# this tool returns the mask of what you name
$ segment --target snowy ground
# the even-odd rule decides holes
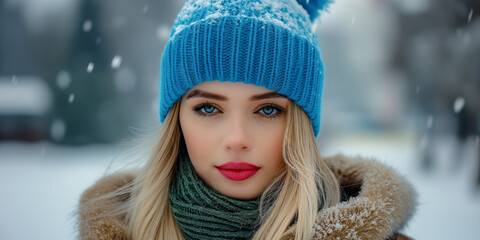
[[[74,227],[75,219],[73,215],[80,193],[103,174],[111,159],[121,152],[122,147],[96,145],[81,147],[65,147],[44,143],[31,144],[11,142],[2,142],[0,146],[0,187],[2,194],[0,198],[0,240],[38,239],[61,240],[75,238]],[[358,154],[375,157],[395,168],[407,177],[413,183],[420,195],[418,212],[405,233],[418,239],[454,239],[475,240],[480,238],[480,193],[474,190],[473,181],[476,164],[473,160],[478,153],[468,149],[463,166],[455,171],[449,171],[452,141],[447,138],[439,143],[437,155],[439,164],[436,169],[428,174],[422,173],[418,168],[415,145],[411,133],[395,133],[369,134],[359,134],[339,137],[330,144],[321,144],[325,156],[340,152],[350,155]]]

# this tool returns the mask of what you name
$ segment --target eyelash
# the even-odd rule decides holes
[[[193,111],[198,115],[202,117],[211,117],[215,115],[219,112],[220,112],[221,112],[219,108],[212,104],[208,102],[204,102],[200,104],[193,107]],[[265,105],[260,108],[257,112],[267,107],[270,107],[277,111],[277,113],[273,115],[269,115],[261,114],[263,118],[272,119],[274,119],[280,117],[285,111],[285,109],[275,104],[270,103]],[[214,107],[218,112],[214,113],[205,113],[201,112],[202,109],[206,107],[210,107],[210,106]]]

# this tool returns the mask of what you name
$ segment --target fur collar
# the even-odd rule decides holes
[[[349,158],[342,155],[338,155],[324,159],[339,180],[344,192],[341,202],[335,206],[322,210],[318,213],[312,239],[352,239],[356,240],[367,239],[393,239],[395,234],[404,227],[413,214],[416,204],[416,194],[412,186],[401,176],[392,169],[374,160],[357,157]],[[127,232],[124,217],[98,217],[103,213],[108,212],[118,201],[125,201],[128,197],[121,199],[106,199],[91,204],[88,200],[101,196],[118,188],[132,181],[136,175],[129,173],[117,173],[101,179],[82,194],[79,209],[79,231],[80,239],[109,239],[114,240],[127,239]]]
[[[358,157],[354,158],[348,158],[342,155],[338,155],[333,157],[327,158],[325,160],[339,180],[346,195],[343,201],[332,207],[323,210],[318,213],[315,227],[314,239],[386,239],[391,237],[405,226],[414,213],[416,202],[416,194],[409,182],[392,169],[374,160],[369,160]]]

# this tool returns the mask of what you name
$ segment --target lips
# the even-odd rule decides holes
[[[242,181],[247,179],[251,177],[256,174],[260,167],[257,166],[246,162],[229,162],[220,166],[216,166],[216,167],[222,175],[223,175],[227,178],[234,181]]]

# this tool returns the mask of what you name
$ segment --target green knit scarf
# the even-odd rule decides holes
[[[176,173],[172,181],[170,188],[170,206],[184,236],[187,240],[194,239],[251,239],[256,229],[256,225],[259,214],[259,199],[249,200],[243,200],[233,199],[225,196],[206,185],[199,177],[190,161],[188,154],[180,154]]]

